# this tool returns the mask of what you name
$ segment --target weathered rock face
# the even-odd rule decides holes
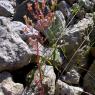
[[[83,4],[83,8],[84,7],[86,11],[93,11],[95,2],[94,0],[78,0],[78,1],[82,7]]]
[[[59,62],[61,66],[62,62],[62,59],[61,59],[59,50],[54,48],[44,48],[43,53],[46,58],[52,62],[57,66],[57,65]]]
[[[94,95],[95,93],[95,61],[94,61],[89,70],[88,71],[88,72],[84,78],[84,81],[83,86],[85,90],[93,94]],[[89,62],[89,64],[90,64],[90,63]]]
[[[4,16],[9,17],[13,15],[14,14],[14,10],[13,6],[12,6],[10,1],[6,1],[2,0],[3,1],[0,0],[0,16]]]
[[[56,76],[54,72],[53,67],[51,66],[46,65],[46,66],[42,66],[42,68],[41,67],[43,73],[42,74],[43,74],[43,76],[44,77],[42,81],[42,83],[44,88],[44,91],[45,91],[45,95],[54,95],[55,92],[55,80],[56,80]],[[40,87],[40,81],[39,80],[40,80],[40,75],[38,70],[35,72],[35,74],[34,74],[34,78],[31,84],[31,87],[30,90],[28,91],[27,95],[30,95],[30,94],[34,93],[33,95],[39,95],[40,90],[39,89],[38,87]],[[31,92],[29,93],[29,91]],[[37,85],[38,84],[38,85]],[[38,85],[39,85],[39,86]]]
[[[11,21],[7,22],[9,21],[3,18],[2,19],[1,21],[4,22],[8,23],[6,25],[10,32],[11,31],[16,32],[23,40],[27,39],[33,35],[39,36],[37,35],[39,35],[39,31],[38,31],[31,26],[32,27],[27,27],[27,26],[21,22],[17,21]],[[25,31],[26,27],[27,28],[27,32],[22,32]],[[3,24],[4,24],[4,23],[3,22]],[[37,42],[36,41],[36,43],[37,43]]]
[[[63,81],[70,84],[79,84],[79,82],[80,76],[76,70],[72,69],[69,73],[68,71],[65,76],[62,76],[62,81]]]
[[[58,5],[58,10],[60,10],[63,14],[65,16],[65,20],[66,18],[68,22],[72,16],[70,9],[70,7],[65,1],[61,1]]]
[[[0,71],[5,70],[13,70],[18,68],[23,67],[23,66],[28,64],[31,57],[31,52],[29,48],[25,42],[23,42],[23,41],[15,32],[11,32],[6,29],[8,28],[0,27]]]
[[[81,94],[83,91],[84,90],[78,87],[69,86],[69,85],[59,80],[58,80],[56,84],[56,91],[55,95],[81,95]]]
[[[44,90],[48,91],[46,93],[50,95],[54,95],[55,91],[55,84],[56,76],[53,69],[53,66],[51,66],[45,65],[47,66],[43,66],[42,68],[44,72],[44,76],[45,76],[43,81],[42,82],[45,87],[49,87],[48,88]],[[44,69],[45,69],[45,70],[44,71]]]
[[[7,26],[10,22],[10,18],[4,17],[5,16],[0,16],[0,25],[3,26]]]
[[[72,9],[71,7],[72,13],[74,16],[75,14],[74,23],[78,23],[76,22],[82,19],[85,18],[86,11],[85,11],[83,7],[81,7],[78,3],[74,3],[76,4],[73,4]]]
[[[95,0],[64,0],[65,1],[60,2],[58,6],[58,7],[60,11],[56,11],[55,14],[55,20],[51,26],[49,27],[48,31],[45,31],[45,34],[49,40],[51,45],[52,45],[60,38],[62,33],[64,35],[62,39],[59,44],[62,43],[63,47],[64,49],[65,47],[65,53],[68,60],[72,57],[74,53],[83,41],[86,39],[85,43],[80,47],[77,53],[73,59],[73,61],[74,67],[76,63],[86,63],[85,56],[83,55],[87,54],[84,52],[89,48],[86,42],[89,42],[89,38],[87,38],[88,33],[90,32],[91,28],[94,24],[93,20],[91,16],[86,16],[85,18],[84,10],[88,11],[93,10],[93,9],[95,5]],[[35,50],[27,45],[22,39],[24,39],[21,31],[22,31],[24,27],[27,27],[23,23],[14,21],[10,21],[11,18],[7,18],[14,14],[14,7],[16,3],[20,3],[25,0],[0,0],[0,71],[7,70],[13,70],[18,69],[28,64],[32,55],[37,55],[37,51],[36,47]],[[56,87],[55,85],[56,75],[55,74],[52,66],[49,66],[45,65],[47,66],[42,66],[42,73],[44,78],[42,82],[42,83],[45,88],[45,94],[48,95],[84,95],[83,89],[76,87],[67,85],[70,84],[70,85],[74,84],[78,84],[80,76],[79,75],[75,70],[72,70],[68,72],[62,77],[62,81],[58,80],[57,79]],[[13,77],[8,73],[1,73],[0,76],[0,95],[21,95],[24,89],[22,84],[14,83],[11,77]],[[43,57],[48,59],[51,63],[57,65],[55,66],[62,65],[57,63],[64,63],[64,62],[61,58],[57,48],[56,50],[55,50],[51,48],[45,48],[39,43],[38,42],[39,54],[39,55]],[[82,10],[77,14],[76,18],[78,19],[75,25],[66,29],[66,23],[68,23],[70,19],[71,21],[72,15],[70,10],[71,8],[67,4],[67,3],[72,6],[76,2],[80,1],[79,2],[81,7],[81,1],[84,6],[83,7],[83,12]],[[40,78],[39,71],[37,70],[34,74],[33,80],[27,93],[27,95],[39,95],[40,87],[37,86],[41,86],[39,82]],[[95,94],[95,83],[94,79],[90,76],[89,77],[89,72],[88,72],[84,79],[84,88],[88,91],[94,94]],[[94,73],[95,64],[93,64],[90,69],[90,73],[94,75],[95,71]],[[25,7],[23,3],[21,7]],[[37,40],[35,40],[34,43],[37,43]],[[79,21],[80,18],[84,18],[83,19]],[[39,34],[34,34],[37,32],[33,31],[36,32],[33,34],[37,35]],[[73,67],[72,63],[70,66]],[[37,44],[34,46],[37,47]],[[68,19],[67,21],[65,20]],[[77,23],[78,20],[79,22]],[[56,93],[55,91],[56,88]],[[38,85],[37,84],[38,81]]]
[[[85,50],[86,51],[89,47],[87,45],[87,41],[89,44],[90,40],[89,42],[89,37],[86,36],[91,32],[91,28],[92,30],[91,26],[92,28],[94,24],[92,17],[86,16],[88,17],[84,18],[72,27],[71,28],[67,28],[66,32],[64,34],[63,39],[62,37],[63,41],[63,48],[65,49],[65,53],[69,61],[70,59],[73,55],[78,48],[78,50],[76,54],[73,59],[73,64],[75,65],[77,62],[79,64],[81,60],[82,57],[84,61]],[[79,48],[79,47],[81,44],[82,46]]]
[[[61,11],[56,11],[55,14],[55,20],[52,24],[48,29],[49,30],[44,32],[46,36],[50,42],[50,45],[56,44],[54,43],[57,41],[58,35],[60,35],[62,32],[63,30],[64,32],[66,23],[65,18]]]
[[[0,0],[1,1],[5,1],[6,3],[6,1],[10,2],[10,3],[15,9],[16,5],[16,0]]]
[[[18,83],[15,83],[13,82],[11,74],[6,72],[2,72],[4,73],[0,73],[0,95],[21,95],[24,89],[23,85]],[[2,77],[2,82],[1,80]]]

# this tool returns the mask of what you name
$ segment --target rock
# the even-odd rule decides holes
[[[7,30],[7,28],[1,27],[0,27],[0,71],[5,70],[14,70],[22,67],[28,64],[29,64],[29,60],[30,60],[32,54],[29,48],[25,42],[21,39],[17,33],[13,32]]]
[[[95,0],[91,0],[94,4],[95,6]]]
[[[90,11],[88,12],[93,12],[94,6],[94,2],[91,0],[78,0],[79,4],[84,7],[87,12]]]
[[[51,66],[45,65],[47,66],[43,66],[42,68],[44,72],[44,78],[42,82],[45,87],[46,87],[48,88],[44,90],[48,92],[44,92],[50,95],[54,95],[55,91],[55,84],[56,76],[53,69],[53,66]]]
[[[86,11],[85,11],[83,7],[82,7],[77,3],[73,4],[73,5],[71,9],[73,15],[75,15],[74,20],[75,23],[80,20],[84,18],[85,18]]]
[[[70,60],[73,55],[74,55],[74,56],[71,61],[68,68],[71,67],[73,66],[71,65],[79,64],[82,62],[80,61],[85,61],[85,54],[86,54],[89,47],[87,44],[88,43],[90,43],[89,37],[87,36],[90,31],[91,33],[91,29],[93,29],[94,21],[93,23],[93,18],[89,16],[87,16],[81,20],[76,24],[72,27],[67,28],[66,31],[61,39],[62,41],[63,39],[62,48],[65,49],[65,55],[66,55],[68,60]],[[81,44],[81,48],[80,46]],[[77,53],[76,51],[77,49]]]
[[[10,18],[4,17],[5,16],[0,16],[0,25],[5,26],[7,26],[10,22]]]
[[[18,33],[19,36],[25,41],[26,41],[26,36],[24,35],[27,35],[27,39],[28,38],[33,35],[39,36],[39,31],[38,31],[32,27],[28,28],[26,25],[21,22],[17,21],[14,21],[9,23],[8,22],[7,26],[9,30],[14,32]],[[37,43],[38,45],[39,55],[42,56],[44,56],[44,51],[43,53],[44,49],[43,51],[44,48],[35,38],[33,43],[34,45],[34,46],[32,45],[29,46],[30,50],[31,50],[32,54],[37,55]],[[26,34],[22,32],[26,27],[27,28],[27,32],[29,33]],[[35,43],[36,44],[34,44],[34,43]]]
[[[60,80],[58,80],[56,84],[56,90],[55,95],[81,95],[81,94],[83,91],[83,89],[78,87],[70,86],[69,85],[65,83]]]
[[[76,70],[72,69],[69,73],[68,71],[65,76],[62,76],[62,81],[63,81],[70,84],[79,84],[80,75],[79,74]]]
[[[10,2],[10,3],[15,9],[16,5],[16,0],[0,0],[1,1],[5,1],[6,3],[6,1]]]
[[[58,10],[60,10],[63,14],[65,16],[65,20],[66,18],[68,23],[69,21],[72,17],[71,10],[70,12],[70,7],[65,1],[61,1],[58,5]]]
[[[43,53],[46,58],[51,61],[55,61],[54,62],[55,65],[55,62],[58,63],[62,64],[60,63],[62,63],[62,59],[61,59],[59,50],[54,48],[44,48],[44,49]],[[57,65],[58,64],[56,64],[56,65]]]
[[[66,23],[65,18],[61,11],[56,11],[55,14],[55,20],[52,24],[48,29],[48,30],[44,32],[46,36],[50,42],[50,45],[56,44],[54,43],[57,41],[58,35],[59,35],[63,32],[64,34],[63,30],[64,32]]]
[[[3,78],[2,83],[0,80],[0,86],[1,84],[0,89],[3,91],[0,91],[0,95],[21,95],[24,89],[23,85],[18,83],[15,83],[13,82],[11,74],[7,72],[2,72],[4,73],[0,73],[0,78]]]
[[[4,0],[0,1],[0,16],[4,16],[9,17],[13,15],[14,13],[14,9],[10,2],[11,1],[2,1]]]
[[[41,67],[41,69],[43,73],[42,74],[43,74],[43,80],[42,80],[42,83],[44,88],[45,95],[54,95],[55,92],[55,80],[56,80],[56,76],[54,72],[53,67],[52,66],[45,65]],[[35,72],[35,74],[34,74],[34,78],[31,84],[30,93],[26,95],[30,95],[30,93],[34,93],[33,95],[40,95],[36,93],[39,93],[39,88],[38,87],[40,87],[40,83],[39,80],[40,80],[40,75],[39,75],[39,71],[38,70]],[[38,85],[37,85],[37,82],[38,82]],[[39,85],[39,86],[38,85]],[[29,92],[29,91],[28,91]]]
[[[1,1],[6,1],[15,2],[17,0],[0,0]]]
[[[40,43],[38,43],[38,47],[39,47],[39,55],[43,57],[43,59],[45,58],[45,60],[49,65],[53,65],[56,69],[60,69],[61,68],[61,66],[63,64],[63,60],[62,57],[61,58],[60,51],[58,49],[55,49],[55,48],[46,48],[42,46]],[[31,50],[33,54],[37,54],[37,50],[36,49],[31,48]],[[49,62],[51,62],[49,63]],[[50,63],[52,63],[50,64]],[[36,43],[36,42],[35,42]],[[48,60],[48,61],[47,61]],[[65,64],[64,64],[65,65]]]
[[[47,48],[43,46],[38,42],[38,48],[40,57],[41,56],[46,57],[53,61],[54,59],[56,63],[62,63],[62,61],[60,57],[60,53],[57,48],[56,50],[53,48]],[[15,21],[7,23],[7,26],[9,30],[14,32],[18,33],[20,37],[24,40],[24,38],[25,40],[24,35],[21,31],[23,31],[23,30],[26,26],[28,28],[26,25],[21,22],[17,21]],[[34,43],[36,44],[35,47],[36,48],[34,48],[30,46],[30,51],[31,49],[32,54],[37,55],[37,42],[35,39]],[[35,30],[32,26],[31,29],[27,30],[30,31],[34,31],[32,32],[33,34],[34,35],[38,35],[39,31]],[[55,53],[55,58],[53,58],[54,55]],[[52,56],[52,57],[49,56],[53,55]],[[54,52],[54,54],[52,53]],[[3,21],[4,21],[4,20],[3,19]],[[5,21],[6,21],[6,20],[5,19]]]
[[[83,86],[85,90],[86,91],[92,93],[94,95],[95,93],[95,61],[94,61],[87,73],[85,77],[84,76]],[[89,64],[90,64],[90,63],[89,62]]]
[[[8,0],[12,3],[11,4],[14,8],[15,10],[16,6],[16,0]]]
[[[16,21],[12,21],[12,22],[7,23],[7,28],[11,31],[18,33],[21,38],[23,39],[24,35],[30,35],[30,36],[33,35],[38,35],[39,32],[31,26],[29,29],[25,24],[21,23],[23,22]],[[26,34],[22,32],[26,27],[27,29],[28,34]],[[30,34],[30,33],[31,33],[32,34]]]
[[[15,83],[11,80],[5,80],[7,81],[3,81],[2,86],[3,92],[4,90],[5,95],[21,95],[24,89],[22,84],[16,83]]]
[[[36,40],[34,40],[33,43],[35,43],[33,47],[30,46],[30,51],[31,49],[32,54],[42,56],[40,57],[45,57],[44,54],[44,47]]]
[[[4,95],[4,93],[1,87],[1,83],[0,85],[0,95]]]

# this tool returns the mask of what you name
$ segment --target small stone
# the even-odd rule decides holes
[[[79,84],[79,82],[80,76],[76,70],[72,69],[72,70],[69,71],[71,72],[67,72],[65,76],[62,76],[62,81],[63,81],[70,84]]]
[[[55,95],[81,95],[81,94],[83,91],[83,89],[78,87],[70,86],[69,85],[65,83],[60,80],[58,80],[56,84],[56,90]]]

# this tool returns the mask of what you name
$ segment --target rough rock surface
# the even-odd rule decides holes
[[[1,1],[5,1],[6,3],[6,1],[10,2],[10,3],[14,8],[15,10],[16,6],[16,0],[0,0]]]
[[[65,48],[65,53],[69,61],[70,59],[74,54],[77,49],[77,52],[73,59],[71,63],[76,64],[81,63],[81,60],[84,60],[85,52],[86,50],[86,53],[88,48],[89,48],[87,44],[88,43],[90,42],[89,37],[87,35],[90,33],[93,26],[94,25],[93,18],[89,16],[87,16],[81,20],[76,24],[72,27],[67,28],[66,32],[65,32],[63,37],[62,38],[63,42],[62,43],[64,50]],[[80,46],[81,44],[81,48]]]
[[[11,74],[7,72],[2,72],[4,73],[0,73],[0,95],[21,95],[24,89],[23,85],[18,83],[15,83],[13,82]],[[2,77],[2,82],[1,80]]]
[[[13,6],[12,6],[10,1],[6,1],[2,0],[3,1],[0,0],[0,16],[4,16],[9,17],[13,15],[14,14],[14,10]]]
[[[58,80],[56,84],[56,91],[55,95],[81,95],[81,94],[83,91],[84,90],[78,87],[69,86],[69,85],[65,83],[60,80]]]
[[[72,69],[69,73],[68,71],[65,76],[62,76],[62,81],[63,81],[70,84],[79,84],[79,82],[80,76],[76,70]]]
[[[7,28],[1,27],[0,28],[0,71],[5,70],[13,70],[18,68],[23,67],[23,66],[28,64],[32,54],[31,53],[30,49],[29,48],[25,42],[21,39],[17,33],[8,31]]]
[[[43,73],[42,73],[44,77],[44,80],[43,78],[42,83],[45,88],[44,91],[45,89],[45,94],[48,95],[54,95],[55,91],[55,84],[56,76],[54,72],[53,67],[51,66],[45,65],[47,66],[42,66],[42,71]],[[31,95],[33,92],[34,94],[35,95],[38,93],[39,93],[38,86],[37,85],[37,81],[39,81],[39,76],[40,78],[39,73],[39,71],[37,70],[34,75],[34,79],[31,84],[31,88],[30,89],[32,88],[32,93],[30,90]],[[40,85],[40,82],[38,82],[38,85]],[[45,72],[43,72],[43,71],[44,71]],[[33,89],[33,87],[34,87],[34,88]],[[28,93],[28,95],[29,95],[29,94]]]
[[[27,35],[30,35],[31,36],[33,34],[33,35],[38,35],[38,31],[36,30],[33,27],[29,28],[24,24],[22,22],[19,22],[19,21],[12,21],[12,22],[7,23],[7,26],[9,30],[18,33],[23,40],[23,38],[25,39],[24,36],[25,35],[24,32],[22,32],[24,29],[27,28],[27,31],[29,32]],[[30,33],[32,33],[30,34]],[[31,32],[30,32],[31,31]],[[22,37],[23,36],[23,37]]]

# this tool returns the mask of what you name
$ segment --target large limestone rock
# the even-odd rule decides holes
[[[13,82],[11,74],[7,72],[2,72],[4,73],[0,73],[0,95],[21,95],[24,89],[23,85],[18,83],[15,83]],[[2,77],[2,82],[1,80]]]
[[[94,61],[89,70],[88,71],[88,72],[84,78],[84,81],[83,86],[85,90],[93,94],[94,95],[95,93],[95,61]],[[89,64],[90,64],[90,63],[89,62]]]
[[[24,34],[25,35],[28,37],[32,36],[33,35],[38,35],[39,32],[31,26],[29,29],[25,24],[21,23],[23,22],[15,21],[11,21],[13,22],[8,22],[6,26],[7,26],[9,30],[14,32],[18,33],[21,38],[24,39],[22,38],[26,39],[25,38]],[[21,32],[25,30],[26,27],[27,34],[26,32]],[[3,19],[2,21],[4,21]],[[7,20],[6,19],[6,21],[7,21]]]
[[[32,27],[29,29],[26,25],[21,22],[17,21],[13,21],[11,22],[4,17],[1,17],[1,19],[0,17],[1,21],[3,24],[3,25],[7,24],[6,25],[10,31],[12,31],[18,33],[20,37],[24,40],[25,38],[24,39],[25,35],[22,31],[23,31],[25,27],[27,27],[27,31],[30,31],[26,34],[32,36],[33,35],[37,35],[38,36],[39,35],[39,31],[36,30]],[[49,59],[53,61],[55,60],[56,63],[61,63],[62,61],[60,57],[60,53],[58,49],[52,48],[47,48],[43,46],[38,42],[38,47],[39,55],[46,58],[47,59]],[[35,48],[34,48],[30,46],[30,49],[33,54],[37,55],[37,40],[34,40],[35,46]],[[54,54],[55,56],[53,59]]]
[[[65,83],[60,80],[58,80],[56,84],[56,91],[55,95],[81,95],[81,94],[83,91],[84,90],[78,87],[70,86],[69,85]]]
[[[3,1],[0,0],[0,16],[4,16],[9,17],[13,15],[14,14],[14,10],[13,6],[12,6],[10,1],[6,1],[2,0]]]
[[[10,78],[8,79],[12,79],[12,77],[10,73],[6,72],[2,72],[1,74],[0,72],[0,83],[5,79]]]
[[[0,95],[4,95],[5,94],[1,91],[3,90],[0,90]]]
[[[0,71],[5,70],[12,70],[20,68],[28,64],[32,54],[31,53],[30,49],[29,48],[25,42],[20,38],[18,34],[14,32],[8,31],[6,27],[0,27]]]
[[[53,67],[51,66],[46,65],[45,67],[45,65],[41,67],[43,79],[42,82],[44,89],[45,95],[54,95],[55,91],[55,84],[56,76],[54,72]],[[33,95],[32,94],[35,95],[39,95],[40,90],[41,92],[40,85],[41,87],[40,82],[40,77],[39,70],[37,70],[34,75],[34,78],[31,84],[31,86],[30,90],[27,91],[27,95],[31,95],[29,94]],[[33,94],[33,93],[34,93],[35,94]]]

